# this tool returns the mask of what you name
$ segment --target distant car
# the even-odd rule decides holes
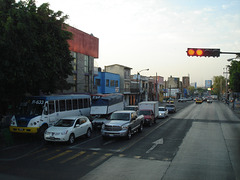
[[[200,98],[196,98],[196,102],[195,100],[196,104],[202,104],[203,100]]]
[[[208,98],[207,101],[207,103],[212,103],[212,98]]]
[[[168,104],[165,106],[169,113],[175,113],[176,112],[176,108],[174,104]]]
[[[174,99],[170,98],[167,100],[167,103],[172,104],[174,103]]]
[[[92,129],[92,125],[89,119],[85,116],[74,116],[72,117],[66,117],[59,120],[55,125],[50,127],[45,131],[44,135],[44,139],[47,141],[64,142],[69,142],[67,143],[72,144],[75,142],[75,138],[79,137],[83,135],[86,135],[86,137],[90,137],[91,135]]]
[[[185,102],[189,101],[185,98],[182,98],[178,99],[178,102]]]
[[[166,118],[168,115],[168,109],[165,108],[167,107],[159,107],[159,111],[158,118]]]
[[[130,110],[137,111],[138,110],[138,106],[132,105],[128,106],[127,106],[123,109],[126,110]]]

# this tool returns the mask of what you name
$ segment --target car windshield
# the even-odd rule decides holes
[[[74,122],[74,120],[68,119],[61,119],[53,126],[58,127],[69,127],[73,126]]]
[[[141,110],[139,113],[139,115],[150,115],[151,113],[151,111],[146,111],[142,110],[144,111]]]
[[[165,111],[165,108],[159,108],[159,111]]]
[[[123,120],[128,121],[129,119],[129,113],[113,113],[111,116],[110,120]]]
[[[168,107],[172,108],[175,106],[172,105],[166,105],[166,108],[170,108]]]

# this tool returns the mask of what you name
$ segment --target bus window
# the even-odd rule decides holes
[[[83,99],[78,99],[78,101],[79,109],[83,108]]]
[[[86,108],[90,107],[90,104],[89,99],[84,99],[84,106],[82,107]]]
[[[56,105],[56,112],[59,112],[59,101],[57,100],[55,101]]]
[[[72,101],[73,103],[73,107],[74,111],[76,109],[78,109],[77,99],[73,99]]]
[[[49,101],[49,114],[51,114],[55,112],[54,101]]]
[[[67,110],[72,110],[72,103],[71,99],[67,99],[69,100],[66,100]]]
[[[59,101],[60,107],[60,111],[65,111],[65,100],[61,100]]]

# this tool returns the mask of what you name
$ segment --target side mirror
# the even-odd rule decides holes
[[[76,124],[75,127],[80,127],[80,124]]]

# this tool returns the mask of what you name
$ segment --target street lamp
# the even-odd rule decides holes
[[[138,96],[138,104],[140,101],[140,94],[141,96],[140,89],[140,85],[138,80],[138,76],[140,76],[140,80],[139,78],[140,82],[141,80],[140,72],[145,71],[149,71],[149,69],[143,69],[137,72],[137,82],[139,95]]]

